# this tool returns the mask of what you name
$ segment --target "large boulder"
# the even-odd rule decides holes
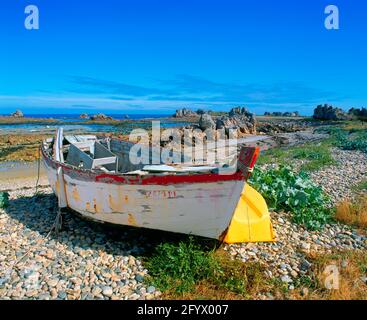
[[[97,121],[103,121],[112,120],[112,117],[108,116],[104,115],[106,114],[99,113],[101,114],[94,115],[90,117],[90,120]]]
[[[89,118],[88,114],[84,113],[80,115],[79,118],[82,119],[88,119]]]
[[[216,125],[212,117],[208,114],[204,113],[205,114],[202,114],[199,121],[199,125],[200,129],[204,131],[208,129],[215,129],[216,127]]]
[[[24,116],[23,112],[22,111],[18,109],[19,110],[17,110],[13,113],[10,115],[13,117],[19,118],[23,118]]]
[[[313,118],[319,120],[330,120],[334,121],[339,120],[346,120],[350,119],[350,116],[341,109],[335,107],[335,108],[330,105],[326,104],[322,105],[319,105],[314,109],[314,113]]]
[[[256,134],[256,119],[255,115],[247,110],[246,108],[236,107],[231,110],[227,116],[223,116],[217,119],[216,124],[216,129],[225,129],[227,133],[231,129],[236,130],[244,134]]]

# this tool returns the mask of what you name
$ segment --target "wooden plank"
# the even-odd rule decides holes
[[[117,157],[115,155],[114,157],[110,157],[94,159],[93,158],[92,169],[97,167],[100,166],[104,166],[110,164],[116,164]]]
[[[92,169],[93,159],[88,155],[77,147],[75,145],[71,144],[69,150],[67,158],[67,163],[74,166],[78,167],[82,164],[83,164],[82,168],[87,169]]]

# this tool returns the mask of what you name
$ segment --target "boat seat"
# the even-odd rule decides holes
[[[80,168],[87,169],[99,169],[104,168],[110,171],[116,172],[118,167],[118,157],[101,144],[95,141],[93,142],[90,141],[86,142],[79,142],[70,144],[66,161],[69,164]]]

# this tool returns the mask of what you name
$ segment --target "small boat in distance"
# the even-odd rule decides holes
[[[262,197],[246,183],[259,154],[259,148],[242,146],[237,159],[236,167],[228,173],[219,174],[218,170],[229,166],[217,164],[201,166],[167,165],[163,164],[156,165],[131,164],[129,153],[135,143],[111,138],[98,138],[92,135],[72,136],[63,136],[63,130],[59,129],[55,138],[44,140],[41,149],[43,161],[51,187],[58,198],[60,207],[67,207],[85,217],[99,222],[153,229],[200,236],[228,242],[261,241],[273,241],[274,237],[267,207]]]

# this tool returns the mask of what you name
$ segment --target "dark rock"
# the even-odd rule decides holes
[[[208,112],[202,109],[198,109],[196,112],[197,115],[201,115],[207,113],[208,113]]]
[[[200,129],[204,131],[208,129],[215,129],[216,127],[216,125],[214,121],[210,115],[208,114],[202,114],[199,121],[199,125]]]
[[[310,262],[305,259],[304,258],[301,262],[300,267],[301,270],[306,272],[307,271],[312,267],[310,266],[312,266]]]
[[[108,116],[105,115],[105,114],[99,113],[101,114],[94,115],[90,117],[90,120],[96,121],[100,121],[100,120],[104,121],[108,120],[112,120],[112,117]]]
[[[227,133],[228,129],[234,129],[239,131],[240,133],[249,134],[256,134],[256,119],[255,115],[247,110],[246,108],[236,107],[231,110],[227,116],[223,116],[217,119],[216,124],[216,130],[225,129]]]
[[[354,118],[363,121],[367,121],[367,108],[355,109],[357,108],[351,108],[348,112],[349,115]]]
[[[322,105],[320,105],[315,108],[313,117],[314,119],[323,120],[334,120],[332,121],[341,120],[349,120],[351,117],[341,109],[339,108],[335,108],[330,105],[326,104]]]
[[[174,116],[175,118],[192,117],[197,117],[195,116],[199,115],[191,110],[185,108],[181,108],[183,109],[176,110],[176,112]]]
[[[135,277],[135,280],[138,282],[143,282],[144,280],[144,276],[143,276],[139,274],[138,273]]]
[[[88,119],[89,118],[88,114],[84,113],[80,115],[80,119]]]

